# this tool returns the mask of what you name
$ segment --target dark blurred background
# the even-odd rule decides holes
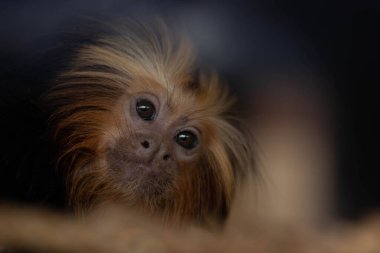
[[[54,147],[49,144],[43,134],[46,130],[45,118],[38,111],[38,98],[48,87],[49,80],[55,76],[67,51],[56,49],[65,48],[71,36],[81,29],[80,18],[125,17],[139,18],[159,15],[186,30],[197,47],[201,64],[215,67],[228,82],[239,99],[240,108],[247,117],[266,112],[271,106],[266,105],[264,110],[253,101],[265,100],[266,96],[257,96],[265,91],[291,90],[301,93],[307,104],[310,98],[317,100],[318,110],[306,110],[305,114],[322,114],[327,123],[334,156],[333,176],[334,214],[341,218],[354,219],[380,208],[380,168],[378,164],[378,96],[377,87],[380,83],[380,33],[380,5],[378,1],[245,1],[241,0],[229,1],[161,1],[97,0],[37,1],[0,1],[0,139],[1,198],[12,199],[21,192],[29,192],[28,200],[39,199],[47,189],[52,191],[51,195],[43,197],[48,201],[55,200],[58,206],[62,193],[58,189],[61,181],[42,181],[35,175],[42,172],[41,167],[52,168]],[[21,171],[9,178],[8,170]],[[282,92],[281,98],[286,97],[287,92]],[[295,107],[304,105],[295,103]]]

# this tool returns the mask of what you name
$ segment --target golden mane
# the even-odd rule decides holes
[[[216,73],[196,75],[194,69],[194,54],[189,41],[182,36],[175,35],[162,23],[152,25],[134,24],[127,29],[118,27],[113,33],[99,37],[92,42],[77,49],[70,68],[59,76],[56,86],[49,92],[48,99],[55,109],[51,119],[55,139],[61,148],[58,166],[68,177],[68,204],[80,213],[95,205],[132,198],[126,190],[117,185],[108,177],[107,166],[98,162],[104,152],[102,145],[104,139],[114,138],[110,129],[117,127],[115,116],[115,105],[130,89],[143,89],[154,83],[167,91],[167,104],[175,108],[182,106],[181,115],[201,120],[207,130],[207,143],[196,169],[183,174],[176,182],[176,190],[173,197],[167,200],[164,206],[158,206],[153,203],[143,204],[143,209],[163,215],[164,219],[206,221],[225,217],[228,211],[235,193],[240,183],[249,173],[253,167],[252,150],[244,132],[238,127],[239,123],[230,112],[233,101],[226,87],[220,84]]]

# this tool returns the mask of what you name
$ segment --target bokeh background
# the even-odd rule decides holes
[[[332,218],[354,220],[380,209],[380,174],[378,156],[378,87],[380,83],[380,33],[380,4],[376,1],[279,1],[275,0],[263,1],[174,1],[84,0],[52,1],[0,1],[0,121],[1,169],[26,171],[19,168],[30,168],[29,172],[9,179],[4,171],[0,176],[1,200],[13,200],[17,192],[30,192],[29,199],[39,199],[35,192],[53,188],[61,182],[52,181],[42,188],[43,181],[34,180],[33,174],[43,173],[38,169],[42,167],[51,168],[51,162],[46,159],[52,151],[45,141],[36,137],[46,129],[39,117],[30,105],[46,90],[46,80],[54,76],[54,70],[62,55],[51,53],[66,43],[72,34],[81,29],[81,18],[95,17],[99,19],[114,17],[141,18],[158,15],[179,26],[188,34],[198,50],[200,65],[216,68],[238,98],[238,109],[253,131],[260,156],[259,164],[265,183],[258,205],[264,207],[263,215],[281,220],[322,223]],[[17,180],[23,182],[22,186],[14,185]],[[29,187],[30,179],[34,188]]]

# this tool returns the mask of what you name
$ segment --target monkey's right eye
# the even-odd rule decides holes
[[[154,119],[156,112],[154,105],[149,100],[145,99],[138,99],[136,103],[136,111],[138,114],[143,120],[150,121]]]
[[[195,148],[198,144],[198,140],[196,135],[193,132],[185,130],[177,134],[175,138],[176,142],[181,146],[186,149],[191,149]]]

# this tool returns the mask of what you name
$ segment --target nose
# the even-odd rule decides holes
[[[144,148],[148,149],[150,147],[150,143],[148,141],[144,140],[145,141],[141,142],[141,144]]]
[[[160,141],[149,138],[144,138],[140,141],[140,145],[137,151],[137,154],[146,162],[150,162],[156,159],[159,160],[168,161],[171,157],[164,144]]]

